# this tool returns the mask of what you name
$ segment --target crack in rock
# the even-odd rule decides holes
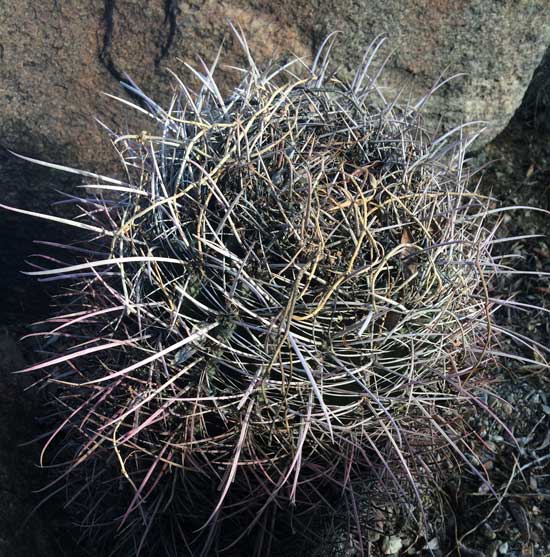
[[[112,46],[114,23],[114,15],[116,4],[116,0],[104,0],[104,11],[102,21],[104,27],[103,44],[99,54],[99,59],[103,65],[118,82],[125,82],[124,76],[114,63],[111,52]]]
[[[177,28],[177,19],[180,13],[180,9],[178,4],[178,0],[165,0],[164,5],[164,12],[165,14],[164,25],[168,25],[168,31],[165,42],[161,46],[160,51],[155,63],[158,66],[161,62],[169,53],[170,49],[173,45]]]

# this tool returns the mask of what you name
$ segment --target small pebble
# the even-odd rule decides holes
[[[496,441],[496,437],[500,437],[498,436],[491,436],[491,438],[492,440],[487,441],[486,444],[486,448],[493,453],[495,453],[498,451],[498,447],[496,443],[493,441]]]
[[[402,548],[403,544],[401,538],[398,536],[385,536],[382,545],[382,550],[385,555],[392,555],[397,554]]]
[[[369,541],[373,543],[374,543],[380,540],[381,536],[382,535],[378,532],[370,532],[369,535]]]
[[[488,546],[485,551],[485,553],[486,557],[497,557],[499,548],[500,548],[501,542],[498,540],[493,540]]]
[[[499,546],[498,550],[499,554],[503,555],[507,555],[509,546],[508,542],[504,542]]]
[[[439,549],[439,542],[437,538],[438,537],[435,537],[429,541],[426,546],[426,548],[433,551]]]
[[[490,540],[492,540],[496,539],[496,533],[488,523],[484,523],[482,527],[482,532],[485,537]]]

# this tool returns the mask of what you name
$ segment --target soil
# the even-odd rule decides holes
[[[497,498],[472,478],[465,478],[456,497],[455,536],[454,551],[463,556],[501,555],[542,557],[550,555],[550,375],[548,369],[548,352],[520,346],[510,340],[503,341],[502,352],[509,351],[531,361],[504,360],[493,373],[491,389],[494,395],[487,398],[489,406],[501,420],[501,425],[481,413],[474,418],[474,425],[480,437],[479,447]],[[550,97],[546,97],[550,75],[550,56],[547,56],[537,73],[522,105],[505,130],[477,156],[480,161],[496,160],[484,173],[482,189],[497,196],[502,206],[521,205],[550,211]],[[535,307],[530,308],[502,310],[496,316],[496,322],[549,348],[550,341],[550,213],[527,209],[510,212],[504,218],[501,236],[541,234],[539,238],[523,239],[500,245],[499,251],[515,256],[510,261],[517,270],[526,271],[533,274],[513,274],[503,277],[499,286],[500,297],[513,296],[515,301]]]

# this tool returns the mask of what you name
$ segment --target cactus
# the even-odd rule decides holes
[[[331,35],[309,67],[300,60],[259,69],[242,35],[237,32],[247,60],[239,86],[223,97],[213,77],[215,66],[193,71],[201,86],[196,94],[176,78],[176,93],[168,108],[159,106],[130,81],[124,85],[137,102],[118,99],[152,119],[150,131],[111,135],[122,164],[119,179],[52,165],[87,177],[85,195],[71,198],[82,210],[75,219],[38,215],[78,229],[84,237],[56,251],[29,274],[44,280],[57,280],[70,287],[43,336],[61,350],[25,371],[41,371],[55,389],[56,420],[43,452],[52,451],[59,489],[65,489],[82,522],[120,554],[213,555],[249,540],[249,554],[269,555],[279,523],[303,535],[343,497],[352,508],[359,494],[382,491],[397,500],[421,499],[421,479],[453,458],[481,476],[469,455],[471,451],[462,418],[468,407],[484,406],[474,390],[495,359],[493,314],[500,304],[490,292],[500,265],[491,253],[495,239],[492,200],[470,186],[475,173],[464,160],[475,135],[466,135],[466,124],[440,136],[423,126],[422,107],[441,82],[414,105],[386,97],[369,65],[382,40],[373,43],[351,81],[342,81],[329,72]]]

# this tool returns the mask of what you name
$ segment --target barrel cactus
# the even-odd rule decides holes
[[[86,177],[84,195],[73,199],[81,210],[74,219],[41,215],[78,229],[79,239],[53,250],[30,274],[66,285],[44,337],[58,351],[25,371],[42,373],[50,385],[57,416],[43,455],[59,472],[57,481],[84,523],[121,555],[212,555],[248,543],[247,554],[274,554],[273,538],[281,522],[302,535],[342,497],[353,505],[357,496],[382,487],[391,497],[422,499],[419,479],[452,458],[479,473],[473,464],[462,418],[466,405],[483,405],[472,392],[478,377],[494,360],[492,314],[498,305],[489,292],[498,266],[492,254],[495,229],[487,223],[491,201],[470,186],[473,172],[464,161],[471,139],[464,126],[440,135],[424,126],[421,108],[434,90],[414,104],[387,98],[370,66],[380,41],[372,45],[352,80],[341,80],[329,71],[331,36],[308,67],[300,60],[259,69],[240,35],[247,62],[238,85],[226,96],[219,91],[212,67],[193,71],[201,86],[197,93],[175,78],[175,95],[169,106],[160,107],[131,82],[124,84],[134,101],[119,99],[152,119],[149,131],[110,133],[122,164],[114,178],[62,167]]]

